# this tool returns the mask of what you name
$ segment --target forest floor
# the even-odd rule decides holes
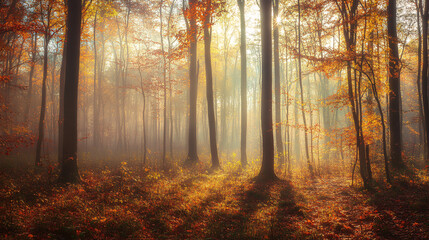
[[[280,176],[283,180],[267,184],[256,183],[252,179],[257,172],[256,168],[245,171],[235,168],[214,173],[207,173],[205,166],[197,166],[193,169],[185,169],[177,168],[166,171],[157,171],[147,168],[139,170],[133,170],[124,162],[121,167],[101,170],[81,170],[83,184],[59,187],[54,181],[55,175],[49,171],[38,173],[30,172],[22,173],[0,172],[0,238],[5,239],[191,239],[429,239],[429,185],[425,182],[403,178],[391,186],[380,184],[370,191],[350,186],[350,178],[329,175],[319,176],[314,179],[309,178],[304,175]]]

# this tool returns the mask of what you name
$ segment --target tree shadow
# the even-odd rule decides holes
[[[251,187],[247,190],[240,192],[237,197],[239,201],[239,211],[231,213],[229,212],[218,212],[213,215],[208,231],[208,236],[213,239],[285,239],[293,234],[288,234],[296,231],[295,227],[287,221],[291,215],[302,215],[300,208],[296,205],[293,188],[289,181],[281,180],[264,183],[260,183],[254,180],[251,184]],[[275,208],[274,213],[264,213],[264,208]],[[280,200],[276,196],[279,190],[280,192]]]
[[[250,188],[247,190],[239,191],[235,197],[238,199],[239,211],[221,211],[214,213],[210,220],[210,226],[208,226],[208,237],[215,239],[256,239],[259,238],[249,233],[249,224],[252,220],[253,215],[257,212],[262,205],[267,204],[270,199],[270,191],[274,183],[260,184],[253,181]]]
[[[373,193],[369,193],[370,204],[375,207],[378,213],[377,216],[372,219],[362,219],[373,221],[373,231],[378,237],[388,239],[429,239],[429,185],[410,181],[398,181],[389,189],[379,189]]]
[[[297,193],[290,182],[284,181],[281,187],[280,192],[280,196],[279,200],[277,204],[277,211],[274,219],[273,219],[270,231],[270,239],[303,239],[304,237],[299,235],[298,226],[297,228],[296,223],[304,219],[304,214],[303,210],[297,203],[299,197]]]
[[[191,204],[183,207],[176,207],[182,203],[183,197],[183,188],[192,188],[211,179],[205,175],[203,176],[191,176],[176,184],[157,205],[145,210],[140,215],[148,225],[152,236],[158,239],[262,239],[266,238],[275,239],[286,239],[296,236],[297,228],[296,221],[303,219],[303,212],[296,202],[296,194],[290,182],[281,180],[267,183],[260,183],[250,180],[250,182],[234,181],[234,176],[228,175],[221,180],[220,188],[211,189],[196,205]],[[172,228],[170,219],[177,219],[177,224]]]

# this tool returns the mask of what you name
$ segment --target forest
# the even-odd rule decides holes
[[[429,239],[429,69],[428,40],[429,0],[0,0],[0,239]]]

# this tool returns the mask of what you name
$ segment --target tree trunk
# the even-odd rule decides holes
[[[301,105],[301,109],[304,127],[305,152],[306,154],[307,166],[311,176],[313,177],[314,176],[314,172],[312,164],[310,160],[310,156],[308,146],[308,140],[307,127],[305,114],[304,101],[304,97],[302,81],[301,57],[301,13],[300,0],[298,0],[298,68],[300,92]]]
[[[93,146],[96,150],[98,148],[99,136],[99,122],[98,105],[99,107],[97,100],[98,100],[97,95],[97,50],[96,37],[97,17],[97,10],[95,13],[93,29],[93,37],[94,57],[94,71],[93,82],[94,80],[93,87],[94,87],[93,92]]]
[[[163,117],[163,148],[162,155],[163,167],[165,167],[166,161],[166,146],[167,126],[167,118],[166,114],[167,102],[167,96],[166,69],[166,58],[164,49],[163,32],[163,23],[162,14],[163,0],[161,0],[160,5],[160,34],[161,48],[163,60],[163,90],[164,96]]]
[[[146,135],[146,121],[145,117],[146,107],[146,99],[144,86],[142,72],[141,74],[141,69],[139,68],[140,83],[142,94],[142,98],[143,102],[142,111],[143,131],[141,142],[143,143],[143,164],[141,165],[146,165],[147,146]]]
[[[63,130],[64,136],[68,136],[63,140],[63,155],[60,174],[59,177],[59,182],[66,183],[74,183],[80,181],[77,162],[77,121],[78,99],[79,66],[81,28],[82,2],[80,1],[67,1],[67,8],[68,12],[67,17],[67,61],[66,59],[67,64],[64,93],[64,121]]]
[[[116,148],[120,153],[123,149],[123,144],[122,140],[123,140],[122,136],[121,125],[121,121],[120,102],[121,102],[119,90],[120,86],[119,84],[121,76],[119,68],[119,60],[117,55],[115,47],[111,41],[113,54],[114,56],[115,68],[114,72],[116,73],[114,75],[116,79],[115,84],[115,97],[116,101],[114,104],[115,110],[116,130]]]
[[[422,98],[421,76],[422,64],[422,35],[421,31],[420,18],[422,10],[422,0],[417,0],[416,3],[417,26],[418,38],[418,69],[416,83],[418,91],[419,114],[421,119],[420,122],[419,126],[420,130],[424,130],[423,131],[419,131],[420,135],[420,140],[423,150],[423,155],[425,159],[426,153],[428,151],[426,143],[426,127],[424,113]]]
[[[288,45],[288,40],[286,36],[285,37],[285,46],[286,44],[285,51],[285,85],[286,83],[285,92],[285,96],[286,96],[284,100],[286,107],[286,112],[285,139],[285,144],[287,155],[286,162],[287,160],[287,168],[285,168],[285,170],[290,176],[291,170],[291,166],[290,145],[291,141],[290,132],[289,111],[290,103],[290,90],[289,86],[290,86],[289,82],[288,67],[289,69],[288,60],[288,51],[287,53]],[[291,66],[290,68],[290,76],[294,75],[293,74]]]
[[[197,63],[197,26],[195,18],[189,18],[189,25],[188,34],[190,34],[190,83],[190,103],[189,126],[188,151],[188,154],[186,162],[188,164],[192,164],[198,162],[197,147],[197,127],[196,129],[197,121],[197,94],[198,86]],[[189,6],[191,11],[195,11],[197,0],[189,0]]]
[[[46,85],[48,66],[48,47],[50,39],[50,15],[51,13],[50,6],[48,6],[47,19],[47,26],[45,30],[46,32],[44,35],[44,54],[43,67],[42,90],[42,95],[40,115],[38,129],[38,138],[36,148],[36,154],[35,165],[40,167],[41,163],[41,156],[42,146],[44,139],[44,125],[46,110]]]
[[[390,183],[391,181],[389,169],[386,141],[386,129],[384,119],[384,114],[382,110],[382,106],[379,97],[377,87],[375,80],[375,74],[373,73],[372,72],[373,80],[372,82],[370,77],[369,79],[371,84],[374,97],[377,103],[378,110],[380,114],[381,119],[382,131],[382,138],[383,152],[385,167],[385,172],[387,181]]]
[[[389,108],[390,112],[389,116],[390,128],[390,151],[392,166],[396,169],[401,169],[405,167],[402,157],[402,148],[401,119],[400,104],[401,100],[400,87],[400,63],[398,49],[398,40],[396,26],[396,0],[389,0],[387,8],[388,19],[387,20],[389,50],[389,86],[390,90],[389,95]]]
[[[429,109],[428,86],[428,31],[429,4],[427,0],[425,2],[425,3],[424,11],[422,15],[422,40],[423,38],[422,44],[423,54],[422,52],[423,57],[422,76],[422,95],[423,99],[424,119],[426,127],[426,142],[428,151],[426,153],[426,165],[429,165]]]
[[[64,90],[66,69],[67,47],[67,43],[65,40],[63,43],[63,51],[61,65],[59,95],[59,107],[58,128],[58,162],[61,167],[63,155],[63,139],[64,133],[63,135],[64,109]],[[65,35],[65,39],[67,39],[67,32]]]
[[[205,3],[207,4],[204,25],[204,42],[205,56],[206,78],[206,90],[208,109],[208,114],[210,145],[212,164],[212,169],[216,169],[220,168],[220,164],[218,154],[216,136],[216,128],[214,107],[213,86],[213,81],[211,59],[211,32],[210,30],[212,5],[210,0]]]
[[[168,64],[168,74],[169,74],[168,78],[169,82],[169,105],[170,125],[170,139],[169,137],[170,143],[170,159],[173,159],[173,123],[172,108],[172,91],[171,70],[171,63],[172,61],[169,57]],[[170,58],[171,50],[171,40],[170,33],[171,19],[175,4],[175,0],[173,0],[171,3],[168,21],[167,33],[168,49],[168,55]]]
[[[24,113],[25,114],[24,119],[25,122],[28,122],[31,109],[32,102],[33,82],[33,78],[36,62],[37,41],[37,33],[34,33],[34,40],[32,36],[31,40],[32,48],[32,52],[30,64],[30,68],[29,79],[27,97],[27,104],[26,109]]]
[[[240,38],[241,38],[240,42],[241,64],[241,149],[241,163],[242,167],[247,167],[247,149],[246,151],[247,143],[247,66],[246,43],[245,8],[245,0],[236,0],[239,7],[240,13],[240,23],[241,33]]]
[[[52,104],[51,111],[51,131],[50,129],[51,134],[51,138],[52,140],[56,139],[56,124],[55,119],[56,113],[56,109],[54,106],[56,90],[55,87],[56,77],[55,79],[56,71],[56,61],[58,53],[56,52],[54,52],[52,61],[51,80],[51,100]],[[59,48],[59,42],[57,42],[56,47],[58,50]]]
[[[368,188],[370,183],[369,178],[366,159],[365,150],[364,139],[361,130],[361,124],[359,120],[358,110],[358,106],[356,106],[353,87],[352,68],[352,61],[347,59],[347,86],[348,96],[351,107],[352,116],[355,130],[356,138],[356,153],[358,156],[360,168],[360,174],[364,183],[364,187]],[[353,0],[350,7],[346,1],[341,1],[341,3],[337,3],[337,7],[338,7],[342,15],[342,19],[344,40],[346,44],[346,50],[354,55],[356,51],[355,48],[355,43],[357,24],[355,20],[357,10],[359,1],[357,0]]]
[[[279,0],[274,0],[273,2],[274,24],[273,28],[274,44],[274,61],[275,83],[275,116],[276,136],[276,140],[277,152],[279,163],[279,167],[281,170],[284,163],[284,154],[282,136],[282,130],[281,107],[280,109],[281,101],[281,96],[280,91],[281,87],[280,80],[280,70],[279,47],[279,23],[277,20],[279,9]]]
[[[262,81],[261,104],[261,125],[263,145],[263,156],[261,169],[257,179],[261,181],[270,181],[278,179],[274,171],[274,148],[272,112],[272,21],[271,8],[272,0],[260,0],[261,14],[261,32],[262,54]]]

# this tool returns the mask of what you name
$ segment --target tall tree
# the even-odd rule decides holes
[[[172,100],[173,90],[172,92],[171,63],[172,63],[171,56],[172,47],[171,38],[171,33],[170,35],[171,29],[171,23],[173,12],[173,11],[175,4],[175,0],[173,0],[170,5],[170,9],[167,26],[167,32],[168,52],[168,57],[169,55],[168,64],[168,70],[169,78],[168,76],[169,84],[169,103],[170,123],[170,159],[173,159],[173,127]]]
[[[261,34],[262,56],[262,81],[261,104],[261,123],[263,147],[263,156],[261,169],[257,179],[261,181],[270,181],[278,179],[274,171],[274,146],[272,112],[272,16],[271,12],[272,8],[272,0],[260,0],[261,22]]]
[[[422,11],[421,15],[422,23],[422,53],[423,57],[422,62],[423,62],[422,71],[422,93],[423,103],[424,117],[424,121],[426,132],[426,142],[428,151],[426,153],[426,163],[429,164],[429,108],[428,85],[428,73],[429,73],[428,69],[429,65],[428,52],[428,31],[429,9],[429,1],[427,0],[425,2],[424,11],[420,5],[421,12]]]
[[[188,150],[188,154],[186,162],[188,164],[194,163],[198,161],[197,148],[197,129],[196,127],[197,123],[196,119],[197,115],[197,93],[198,87],[197,64],[197,30],[196,17],[193,13],[197,12],[197,0],[189,0],[189,5],[187,9],[189,21],[189,26],[188,33],[190,37],[190,66],[189,70],[190,78],[190,102],[189,106],[190,108],[189,117]]]
[[[36,63],[37,49],[37,33],[33,33],[31,37],[31,59],[29,63],[30,65],[29,80],[27,96],[27,101],[26,109],[24,113],[24,121],[28,122],[30,113],[32,103],[31,98],[32,100],[33,84],[33,77]]]
[[[144,85],[144,81],[142,73],[140,66],[138,69],[140,78],[140,84],[142,96],[143,103],[142,105],[142,109],[143,133],[141,139],[142,144],[143,142],[143,157],[142,166],[145,165],[146,165],[147,145],[146,134],[146,120],[145,116],[146,108],[146,98]]]
[[[49,43],[51,39],[51,19],[52,5],[50,1],[47,2],[46,11],[46,20],[44,14],[44,5],[42,1],[40,1],[40,8],[42,21],[44,28],[44,52],[43,67],[42,90],[41,108],[40,113],[38,129],[38,138],[36,148],[36,154],[35,165],[40,167],[41,163],[41,156],[42,146],[44,139],[45,113],[46,115],[46,85],[48,66],[48,49]]]
[[[284,163],[284,154],[282,136],[282,131],[281,108],[280,109],[281,102],[281,96],[280,91],[281,87],[280,80],[280,68],[279,45],[279,24],[278,20],[279,8],[279,0],[273,0],[273,5],[274,23],[273,27],[274,47],[274,74],[275,84],[274,82],[275,88],[275,115],[276,137],[277,154],[278,156],[280,170]]]
[[[236,0],[239,7],[240,13],[240,27],[241,31],[240,36],[240,43],[241,65],[241,149],[241,163],[242,167],[246,167],[247,163],[247,149],[246,151],[247,143],[247,70],[246,39],[245,4],[245,0]]]
[[[96,37],[98,8],[95,12],[93,26],[93,39],[94,61],[94,69],[93,82],[94,80],[93,87],[93,139],[93,147],[97,148],[98,147],[99,137],[99,106],[98,102],[99,98],[97,96],[97,48]]]
[[[358,105],[359,101],[354,100],[360,98],[360,95],[357,91],[355,94],[353,89],[357,89],[356,84],[356,79],[352,78],[357,74],[352,74],[353,64],[355,62],[350,59],[346,59],[347,69],[347,85],[348,99],[350,103],[352,116],[356,135],[356,148],[358,159],[359,159],[360,173],[365,187],[368,188],[370,183],[369,173],[365,151],[365,145],[361,123],[358,112],[360,108]],[[351,2],[344,0],[336,1],[337,6],[341,14],[342,20],[344,40],[346,44],[346,49],[349,54],[354,57],[356,56],[356,41],[357,21],[356,17],[359,4],[359,0],[354,0]],[[355,84],[352,83],[354,79]]]
[[[81,0],[67,0],[67,31],[66,35],[67,37],[65,46],[67,47],[67,65],[65,77],[64,96],[64,114],[63,133],[65,137],[63,140],[63,152],[61,168],[59,178],[59,182],[66,183],[75,183],[80,181],[77,162],[77,118],[78,96],[79,70],[80,45],[81,27],[82,5]]]
[[[401,103],[400,80],[400,63],[398,49],[398,41],[396,25],[397,8],[396,0],[389,0],[387,8],[387,20],[389,55],[389,86],[390,90],[389,95],[389,112],[390,134],[390,151],[392,166],[397,169],[404,168],[404,163],[402,159],[401,113],[400,108]]]
[[[425,157],[428,150],[427,148],[426,137],[426,125],[424,119],[424,113],[422,97],[421,84],[422,62],[422,37],[421,24],[420,20],[422,11],[422,0],[417,0],[415,1],[416,7],[417,23],[418,45],[418,52],[417,50],[418,58],[418,66],[416,83],[417,87],[418,95],[419,110],[419,114],[421,119],[419,124],[419,128],[423,129],[423,134],[420,134],[420,139],[421,143],[423,146],[423,156]]]
[[[64,90],[66,69],[67,47],[66,48],[67,43],[65,40],[63,43],[63,49],[62,56],[60,73],[60,77],[59,82],[60,80],[59,95],[59,106],[58,127],[58,162],[61,166],[62,163],[63,151],[63,145],[64,135],[63,130],[64,130],[63,126],[64,120]],[[65,35],[65,39],[67,39],[67,35]]]
[[[216,128],[214,107],[213,84],[213,79],[211,59],[211,38],[212,40],[211,31],[213,5],[211,0],[207,0],[206,5],[205,15],[204,22],[204,41],[206,76],[206,90],[208,109],[209,135],[210,133],[210,145],[212,164],[212,169],[216,169],[220,168],[220,164],[218,154],[216,136]]]
[[[167,93],[166,72],[166,61],[167,61],[164,48],[163,27],[163,16],[162,12],[163,4],[164,0],[161,0],[160,5],[160,33],[161,49],[163,61],[163,92],[164,96],[163,117],[163,150],[162,157],[163,165],[165,168],[166,156],[166,146],[167,126],[167,118],[166,114],[167,106]]]
[[[301,56],[301,44],[302,46],[301,37],[301,9],[300,0],[298,0],[298,77],[300,89],[301,109],[304,127],[305,150],[307,163],[308,168],[311,175],[312,176],[314,176],[314,172],[312,164],[310,160],[310,156],[308,146],[308,141],[307,126],[305,114],[304,101],[304,97],[302,81]]]

